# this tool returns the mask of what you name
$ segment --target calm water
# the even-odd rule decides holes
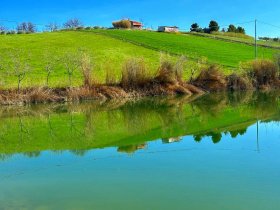
[[[246,93],[231,95],[225,94],[209,95],[199,98],[148,99],[127,103],[120,101],[101,103],[92,102],[80,104],[38,106],[26,107],[0,107],[0,209],[148,209],[235,210],[276,210],[280,209],[280,92],[266,94]]]

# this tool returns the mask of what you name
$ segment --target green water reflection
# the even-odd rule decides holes
[[[2,159],[9,155],[21,153],[31,157],[38,157],[41,151],[49,150],[54,151],[70,150],[77,155],[83,155],[85,151],[97,148],[118,147],[120,152],[132,153],[137,150],[145,148],[145,144],[150,141],[161,139],[163,143],[178,141],[184,136],[192,135],[195,142],[200,142],[205,137],[210,136],[215,144],[221,142],[223,133],[229,133],[232,138],[245,134],[248,127],[259,121],[267,122],[280,120],[279,92],[266,93],[212,94],[197,99],[191,98],[174,98],[170,99],[164,98],[154,100],[148,99],[131,102],[113,101],[102,103],[93,102],[80,104],[58,105],[45,105],[26,107],[0,107],[0,152]]]
[[[246,209],[279,209],[280,183],[280,125],[280,92],[259,93],[253,92],[231,94],[227,93],[211,94],[197,98],[148,98],[135,101],[85,102],[81,104],[39,105],[27,107],[0,107],[0,209],[193,209],[222,209],[227,210]]]

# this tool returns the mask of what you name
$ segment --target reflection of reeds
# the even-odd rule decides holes
[[[219,142],[223,132],[229,132],[233,137],[243,134],[248,126],[255,122],[256,118],[260,120],[266,120],[279,114],[279,92],[272,92],[270,93],[238,93],[230,94],[226,93],[214,94],[209,94],[194,100],[188,97],[162,97],[157,99],[147,98],[141,100],[129,101],[125,103],[121,101],[111,102],[86,102],[79,104],[72,103],[61,105],[40,105],[36,106],[8,107],[0,107],[0,126],[2,130],[0,138],[0,147],[1,153],[8,153],[29,152],[31,157],[37,155],[32,151],[51,150],[71,150],[78,154],[83,155],[86,149],[95,148],[103,148],[109,146],[115,146],[120,148],[120,151],[134,151],[144,147],[145,142],[162,138],[167,139],[176,140],[175,136],[195,135],[197,142],[204,136],[211,136],[215,143]],[[236,121],[236,117],[240,117],[243,123],[242,117],[250,120],[243,125]],[[231,114],[237,114],[233,120],[233,125],[229,125]]]

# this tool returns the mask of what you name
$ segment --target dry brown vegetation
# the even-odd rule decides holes
[[[132,23],[128,20],[122,20],[114,22],[111,24],[115,27],[113,28],[129,29],[132,27],[131,24]]]
[[[65,88],[51,88],[45,87],[5,90],[0,90],[0,104],[6,105],[15,104],[43,103],[52,102],[61,102],[76,101],[97,99],[108,100],[106,99],[133,98],[148,96],[171,95],[184,95],[189,97],[195,95],[199,95],[206,92],[231,90],[232,91],[238,91],[258,89],[271,89],[280,87],[279,74],[279,68],[278,63],[268,60],[256,60],[248,64],[245,70],[238,74],[224,75],[221,67],[214,65],[207,67],[203,66],[198,76],[190,82],[184,81],[183,77],[183,73],[186,69],[185,65],[186,60],[183,56],[176,61],[166,59],[162,59],[156,75],[151,75],[147,69],[143,59],[131,59],[126,61],[124,65],[121,79],[118,83],[115,75],[113,75],[113,71],[107,71],[107,84],[103,85],[94,82],[92,75],[93,67],[91,59],[86,53],[82,53],[79,57],[73,60],[68,55],[65,64],[69,71],[69,87]],[[80,87],[71,87],[71,78],[74,72],[79,69],[81,70],[84,80],[84,84]]]
[[[199,75],[193,83],[194,84],[199,87],[205,90],[210,91],[216,91],[225,90],[227,87],[227,82],[226,77],[223,73],[221,69],[217,66],[216,65],[212,65],[206,69],[203,69]]]

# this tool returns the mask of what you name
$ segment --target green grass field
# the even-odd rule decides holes
[[[99,30],[96,32],[103,34],[113,37],[128,41],[147,47],[160,51],[162,51],[179,55],[186,55],[191,58],[195,59],[201,57],[206,57],[210,62],[220,64],[227,67],[232,68],[236,68],[239,64],[240,61],[246,61],[255,59],[255,54],[254,47],[246,44],[239,43],[235,43],[219,40],[217,40],[205,37],[201,37],[189,34],[174,34],[162,33],[143,31],[135,31],[113,30]],[[262,47],[258,47],[258,53],[260,58],[272,58],[275,53],[280,51],[275,49],[270,49]]]
[[[120,78],[123,65],[125,61],[131,58],[143,58],[150,73],[156,73],[159,64],[160,52],[166,52],[175,57],[180,55],[184,55],[195,60],[199,58],[207,58],[209,62],[223,65],[226,71],[237,68],[240,61],[246,61],[254,59],[254,48],[245,44],[235,43],[190,35],[176,34],[170,34],[142,31],[108,30],[95,30],[91,31],[64,31],[52,33],[44,33],[20,35],[4,35],[0,36],[0,63],[4,64],[0,71],[0,88],[6,88],[15,87],[18,79],[9,72],[10,69],[6,67],[12,51],[17,51],[21,53],[23,61],[29,63],[31,68],[23,82],[23,86],[40,86],[46,84],[46,73],[44,69],[46,62],[45,54],[51,55],[51,59],[61,59],[65,53],[76,51],[80,49],[84,50],[92,56],[94,64],[94,78],[99,82],[105,82],[106,72],[108,71]],[[57,62],[55,69],[50,78],[50,86],[63,86],[68,85],[67,73],[62,62]],[[259,47],[258,52],[261,58],[272,58],[274,54],[280,50]],[[73,77],[75,86],[82,83],[80,71],[76,71]]]
[[[44,33],[40,34],[14,35],[0,36],[0,63],[9,60],[11,50],[21,50],[23,55],[23,60],[31,64],[31,69],[30,73],[23,82],[24,86],[39,85],[45,84],[46,73],[44,67],[46,62],[45,57],[46,54],[50,54],[53,59],[61,59],[65,53],[77,51],[78,48],[84,50],[91,55],[94,65],[94,77],[99,81],[104,81],[107,69],[120,77],[123,64],[127,59],[136,57],[145,59],[145,62],[150,71],[156,71],[159,64],[160,53],[156,51],[148,49],[105,36],[83,32],[70,32]],[[63,65],[59,61],[54,72],[51,76],[50,81],[51,86],[63,86],[68,85],[67,73]],[[16,86],[16,78],[8,74],[8,70],[1,69],[0,86],[5,87]],[[74,73],[74,84],[78,86],[81,82],[81,76],[78,71]]]
[[[212,34],[203,33],[199,33],[187,32],[186,34],[197,36],[201,36],[214,39],[220,39],[225,41],[236,42],[240,42],[251,45],[254,45],[255,43],[254,37],[252,37],[245,35],[244,36],[232,33],[231,32],[228,36],[227,34],[229,33],[222,33],[220,32]],[[260,47],[261,46],[272,48],[280,49],[280,42],[270,41],[258,40],[257,43]]]

